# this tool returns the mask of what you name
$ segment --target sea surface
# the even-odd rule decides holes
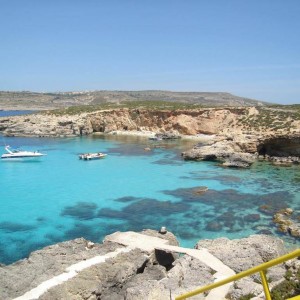
[[[283,238],[289,247],[299,247],[299,243],[294,238],[280,234],[271,220],[274,212],[282,208],[290,207],[300,212],[300,167],[277,167],[264,162],[255,163],[250,169],[243,170],[223,168],[212,162],[195,162],[183,161],[180,154],[184,150],[190,148],[195,142],[180,141],[162,142],[149,141],[145,138],[124,136],[92,136],[88,137],[56,139],[40,138],[0,137],[0,141],[15,147],[21,147],[26,150],[38,150],[48,155],[37,161],[0,161],[0,263],[8,264],[29,256],[30,252],[51,244],[81,237],[100,243],[106,235],[116,231],[138,231],[148,228],[159,230],[163,225],[178,237],[182,246],[192,247],[201,239],[227,237],[231,239],[245,237],[257,233],[271,234]],[[79,153],[100,151],[109,154],[104,159],[92,161],[83,161],[78,158]],[[202,192],[202,186],[208,187],[208,191]],[[145,152],[144,148],[150,146],[152,150]]]
[[[30,114],[35,112],[36,111],[30,110],[10,110],[8,111],[4,110],[0,110],[0,117],[10,116],[14,116]]]

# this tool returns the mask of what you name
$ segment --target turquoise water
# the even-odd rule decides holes
[[[0,161],[0,262],[7,264],[27,256],[32,251],[48,245],[82,236],[96,242],[102,241],[104,236],[115,231],[140,230],[147,228],[158,229],[162,226],[176,234],[182,246],[193,246],[199,239],[220,237],[237,238],[243,237],[256,233],[266,233],[279,236],[292,245],[298,242],[293,238],[280,235],[272,223],[272,215],[278,209],[288,207],[300,210],[300,167],[275,167],[266,163],[258,163],[247,170],[227,169],[210,162],[184,162],[179,154],[185,149],[191,147],[193,143],[181,142],[150,142],[146,139],[140,138],[111,136],[111,137],[96,136],[83,138],[51,139],[21,138],[13,137],[4,139],[5,143],[28,150],[40,150],[48,155],[39,161]],[[83,161],[78,159],[78,154],[84,152],[100,152],[109,154],[105,159],[93,161]],[[202,195],[194,190],[201,186],[206,186],[210,189]],[[152,147],[157,144],[165,148],[154,148],[148,152],[143,149],[150,144]]]

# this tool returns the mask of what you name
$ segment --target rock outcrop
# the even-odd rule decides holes
[[[298,238],[300,237],[300,224],[299,219],[300,215],[299,212],[295,212],[291,209],[290,208],[286,208],[276,213],[273,217],[273,221],[276,225],[279,232],[291,235],[292,236]]]
[[[146,251],[135,247],[126,247],[106,239],[103,244],[91,243],[81,238],[75,240],[61,243],[33,252],[28,258],[7,266],[0,266],[0,295],[2,299],[14,299],[37,287],[38,299],[50,300],[57,299],[113,299],[117,300],[126,299],[136,300],[141,299],[157,300],[166,299],[174,299],[175,296],[214,281],[214,270],[205,263],[189,255],[179,256],[173,256],[172,261],[166,264],[167,258],[175,253],[162,251],[158,255],[157,250]],[[286,251],[281,240],[269,236],[255,235],[239,240],[229,240],[225,238],[214,240],[203,240],[198,242],[195,248],[200,249],[204,248],[217,257],[233,270],[239,272],[251,267],[282,255]],[[249,294],[258,295],[264,290],[255,275],[254,276],[245,278],[233,285],[229,293],[231,299],[238,299]],[[152,230],[146,230],[142,234],[167,240],[169,244],[179,245],[174,235],[170,233],[162,234]],[[284,275],[287,267],[282,265],[268,271],[268,278],[273,282],[279,282]],[[290,262],[286,266],[290,267],[296,265]],[[195,299],[204,299],[202,294]],[[26,299],[31,299],[28,293]]]
[[[222,166],[233,167],[248,167],[255,161],[256,155],[249,153],[245,153],[242,149],[237,141],[233,140],[233,138],[225,138],[221,141],[219,136],[218,139],[213,143],[209,145],[203,145],[201,144],[186,152],[182,153],[183,158],[187,160],[213,160],[222,162]]]

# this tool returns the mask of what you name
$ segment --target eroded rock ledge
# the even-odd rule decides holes
[[[255,160],[260,159],[266,160],[276,164],[280,164],[284,165],[289,164],[300,164],[300,134],[298,133],[289,134],[285,135],[272,133],[274,134],[258,135],[251,134],[220,135],[216,136],[208,145],[198,144],[191,150],[181,153],[185,160],[211,160],[220,161],[223,166],[232,167],[249,167]]]
[[[133,247],[129,248],[108,240],[101,244],[88,242],[82,238],[53,245],[34,252],[28,258],[8,266],[0,266],[0,291],[2,299],[14,299],[39,286],[44,282],[73,268],[77,270],[76,274],[71,278],[44,291],[38,298],[46,300],[61,299],[102,299],[128,300],[147,299],[151,300],[172,299],[177,295],[214,281],[214,270],[205,263],[189,255],[179,256],[171,251],[138,249]],[[197,249],[206,249],[235,272],[239,272],[277,257],[286,252],[283,243],[280,239],[264,235],[254,235],[247,238],[236,240],[230,240],[226,238],[199,241],[195,247]],[[248,277],[234,284],[229,291],[230,299],[238,299],[242,296],[248,295],[259,296],[263,290],[262,285],[253,277]],[[279,283],[287,270],[295,274],[300,268],[299,261],[295,260],[268,270],[267,276],[274,286]],[[141,233],[146,236],[158,237],[166,240],[169,245],[179,245],[173,233],[162,234],[152,230],[146,230]],[[81,270],[80,265],[102,255],[108,258],[104,261],[99,261]],[[117,255],[113,256],[116,251],[120,251]],[[69,266],[77,264],[76,268]]]

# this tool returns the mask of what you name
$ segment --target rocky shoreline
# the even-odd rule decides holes
[[[196,252],[203,253],[199,256],[200,260],[189,254],[179,256],[175,250],[159,250],[160,246],[151,244],[159,240],[164,244],[175,249],[178,244],[176,237],[170,232],[159,232],[152,230],[145,230],[139,234],[129,232],[130,236],[138,235],[138,240],[142,240],[142,246],[125,241],[125,244],[113,234],[105,238],[102,244],[94,243],[80,238],[50,246],[34,252],[27,258],[7,266],[0,266],[0,290],[2,299],[77,299],[130,300],[147,299],[151,300],[172,299],[183,293],[213,282],[217,266],[225,266],[234,274],[275,258],[288,252],[283,243],[280,239],[265,235],[255,235],[238,240],[230,240],[226,238],[221,238],[214,240],[201,240],[195,246]],[[239,280],[231,286],[227,293],[230,299],[239,299],[243,296],[251,295],[250,299],[263,299],[263,288],[256,275]],[[300,269],[299,260],[296,259],[269,269],[267,276],[273,288],[282,282],[287,271],[293,277]],[[212,260],[204,262],[206,253],[216,258],[216,263],[212,264]],[[202,294],[195,299],[204,299]]]
[[[291,112],[272,111],[273,115],[266,109],[251,107],[242,108],[209,108],[171,111],[165,110],[129,109],[125,108],[104,110],[74,114],[61,113],[57,114],[52,111],[42,112],[24,116],[0,117],[0,133],[6,136],[62,137],[70,137],[97,134],[129,134],[152,137],[158,134],[162,135],[167,133],[170,135],[191,137],[202,142],[192,149],[183,153],[183,158],[187,160],[212,160],[221,162],[224,167],[248,167],[259,158],[274,163],[283,165],[300,163],[300,121],[297,114],[291,117]]]

